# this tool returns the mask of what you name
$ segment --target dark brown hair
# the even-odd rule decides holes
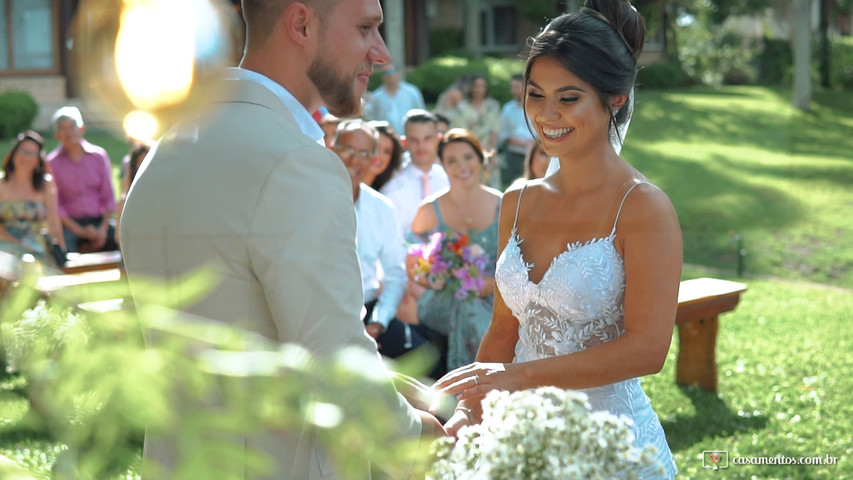
[[[32,130],[28,130],[18,135],[14,141],[12,148],[7,154],[4,159],[4,179],[7,183],[15,169],[14,156],[21,144],[25,141],[31,141],[37,144],[39,148],[38,156],[39,160],[39,164],[34,170],[32,176],[32,185],[35,190],[39,191],[43,189],[45,178],[45,164],[44,141],[42,137],[36,132]]]
[[[530,180],[534,179],[539,177],[533,177],[534,174],[532,168],[532,164],[536,156],[536,152],[543,149],[538,141],[534,141],[531,145],[526,153],[524,160],[524,169],[523,178]]]
[[[564,14],[551,21],[531,42],[524,75],[524,91],[527,92],[532,65],[538,58],[547,56],[556,59],[569,71],[591,85],[597,91],[604,106],[609,109],[610,97],[617,95],[631,95],[637,76],[637,62],[644,44],[645,20],[627,0],[587,0],[579,13]],[[611,129],[615,130],[630,119],[631,113],[630,98],[628,103],[616,113],[611,112]]]
[[[142,143],[131,150],[128,171],[128,186],[131,186],[145,157],[149,152],[151,147],[148,144]]]
[[[403,148],[402,143],[398,135],[388,122],[384,121],[372,121],[368,123],[379,132],[380,136],[384,136],[390,138],[392,142],[392,151],[390,160],[384,171],[378,174],[372,182],[371,187],[378,191],[395,175],[402,165]],[[377,143],[377,149],[379,148]]]
[[[473,148],[481,163],[481,164],[485,163],[485,156],[480,142],[476,136],[468,130],[463,128],[452,128],[442,136],[438,148],[438,156],[443,164],[444,158],[444,149],[448,144],[455,143],[465,143],[469,145]]]

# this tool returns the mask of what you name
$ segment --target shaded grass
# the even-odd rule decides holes
[[[685,262],[735,271],[738,256],[732,241],[734,233],[742,236],[747,253],[746,268],[752,274],[796,278],[853,288],[853,254],[844,241],[853,234],[853,225],[847,213],[853,204],[853,158],[853,118],[853,92],[816,92],[813,111],[805,114],[791,107],[788,92],[760,87],[729,87],[719,90],[641,91],[623,156],[669,193],[679,215],[685,242]]]
[[[853,478],[853,446],[850,442],[850,419],[853,415],[853,359],[850,355],[853,337],[849,324],[853,317],[853,291],[802,282],[779,280],[747,280],[749,287],[736,310],[721,317],[717,343],[718,395],[693,387],[679,387],[674,384],[678,339],[676,331],[665,367],[660,374],[644,379],[644,386],[661,420],[681,474],[686,478],[710,478],[711,474],[702,468],[702,450],[726,450],[732,456],[839,457],[836,465],[731,465],[720,478],[836,479]],[[704,270],[688,268],[685,275],[692,277],[708,275]]]

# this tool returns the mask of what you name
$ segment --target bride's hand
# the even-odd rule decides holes
[[[433,385],[433,389],[444,395],[457,395],[457,399],[461,401],[471,397],[482,396],[492,390],[506,390],[511,392],[524,389],[520,378],[512,373],[513,364],[491,363],[475,363],[455,369],[446,374]]]
[[[444,423],[444,428],[448,436],[458,438],[459,430],[463,427],[473,425],[474,422],[469,414],[462,410],[455,410],[453,414],[448,421]]]

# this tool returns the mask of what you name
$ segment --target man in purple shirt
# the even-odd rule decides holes
[[[59,146],[46,157],[57,186],[59,211],[63,228],[63,234],[68,252],[81,251],[87,252],[115,250],[119,249],[114,239],[114,228],[111,222],[112,215],[116,208],[116,201],[112,183],[112,172],[109,158],[105,150],[86,141],[83,137],[85,129],[80,111],[76,107],[66,106],[61,108],[54,114],[53,119],[56,129],[55,136],[60,142]]]

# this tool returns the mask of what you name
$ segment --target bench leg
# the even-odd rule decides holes
[[[683,323],[678,325],[679,339],[679,349],[676,373],[676,383],[684,385],[696,385],[710,392],[717,392],[717,372],[715,354],[715,349],[718,326],[718,316],[709,317]]]

